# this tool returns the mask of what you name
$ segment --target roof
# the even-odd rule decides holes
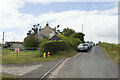
[[[44,39],[42,38],[46,38],[44,35],[40,34],[38,35],[37,33],[35,37],[39,40]]]
[[[41,30],[40,33],[41,34],[47,37],[48,36],[50,36],[50,32],[51,33],[55,34],[53,35],[58,34],[55,30],[48,26],[47,26]]]
[[[56,35],[55,35],[48,40],[61,40],[61,38]]]

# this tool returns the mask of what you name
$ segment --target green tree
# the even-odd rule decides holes
[[[40,40],[40,43],[43,43],[49,40],[49,36],[47,36],[47,37]]]
[[[81,40],[83,44],[85,42],[84,39],[85,34],[81,33],[75,33],[73,34],[69,37],[76,38],[77,38]]]
[[[101,43],[101,41],[97,42],[100,43]]]
[[[34,48],[39,47],[40,42],[39,42],[37,38],[34,37],[34,35],[30,35],[32,36],[29,36],[24,39],[24,43],[23,44],[25,48]]]
[[[64,30],[60,33],[63,35],[68,37],[74,33],[76,32],[72,29],[67,28],[63,29]]]
[[[29,36],[33,34],[37,34],[38,33],[38,29],[41,30],[41,28],[40,24],[36,24],[38,25],[33,25],[33,28],[32,26],[31,30],[28,31],[27,36]]]

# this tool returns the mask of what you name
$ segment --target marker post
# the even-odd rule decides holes
[[[47,56],[50,57],[50,52],[49,53],[48,51]]]
[[[44,52],[43,57],[46,58],[46,52]]]

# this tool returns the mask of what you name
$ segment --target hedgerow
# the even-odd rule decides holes
[[[56,40],[52,41],[48,41],[44,43],[43,42],[40,46],[40,49],[42,53],[46,52],[55,53],[59,51],[66,51],[64,50],[72,48],[70,43],[65,41],[60,40],[58,41],[54,41]]]
[[[72,46],[75,50],[77,48],[78,44],[82,43],[83,42],[79,39],[70,37],[67,37],[63,35],[58,35],[58,37],[59,37],[64,41],[66,41],[72,44]]]

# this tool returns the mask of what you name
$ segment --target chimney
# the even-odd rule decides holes
[[[46,27],[49,27],[49,23],[47,21]]]

